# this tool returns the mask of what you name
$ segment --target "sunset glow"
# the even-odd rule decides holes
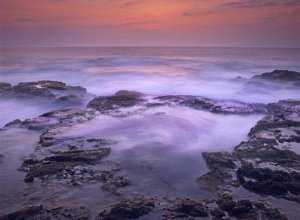
[[[248,0],[243,1],[239,0],[188,0],[184,1],[179,0],[61,0],[0,0],[1,46],[23,45],[36,46],[77,46],[144,45],[148,46],[159,45],[169,46],[173,45],[182,46],[186,45],[209,46],[274,46],[279,47],[300,45],[300,2],[296,0],[270,0],[266,1]]]

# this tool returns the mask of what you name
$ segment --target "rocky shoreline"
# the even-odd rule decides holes
[[[248,103],[232,100],[217,100],[196,96],[175,95],[153,96],[133,91],[121,90],[111,96],[100,96],[96,97],[87,93],[86,88],[69,86],[62,82],[50,81],[25,82],[14,86],[7,83],[0,83],[0,100],[17,99],[28,101],[37,100],[55,105],[59,109],[22,121],[17,119],[5,125],[2,130],[18,128],[39,132],[39,140],[33,153],[24,159],[18,170],[25,173],[24,181],[27,185],[36,182],[41,185],[55,182],[68,187],[78,187],[97,182],[101,183],[103,190],[120,197],[119,201],[92,215],[88,207],[75,207],[61,206],[49,207],[42,205],[32,206],[9,213],[1,213],[0,219],[89,219],[93,218],[106,220],[111,219],[135,219],[143,217],[145,219],[270,219],[288,219],[283,210],[272,208],[269,204],[259,201],[247,199],[238,199],[236,189],[244,189],[262,198],[268,196],[293,202],[300,205],[300,100],[285,100],[270,104]],[[218,114],[231,114],[240,115],[261,114],[265,115],[249,132],[247,141],[242,142],[231,152],[203,152],[202,155],[210,171],[194,180],[203,189],[214,192],[214,198],[203,198],[199,201],[189,198],[176,198],[137,196],[125,196],[120,193],[119,189],[135,183],[122,173],[122,168],[118,162],[107,159],[113,149],[114,140],[103,138],[82,136],[76,137],[66,137],[61,135],[66,129],[93,121],[100,114],[109,115],[115,117],[126,117],[158,106],[180,106]],[[254,80],[269,80],[279,82],[283,80],[294,85],[299,84],[300,73],[277,70],[271,73],[256,76]],[[0,155],[0,165],[5,162],[5,155]],[[292,75],[296,80],[286,80]]]

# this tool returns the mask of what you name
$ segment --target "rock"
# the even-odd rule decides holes
[[[300,187],[299,180],[292,175],[287,172],[281,171],[272,171],[271,169],[263,168],[254,168],[252,164],[244,164],[237,170],[237,176],[243,186],[249,190],[262,194],[271,195],[285,195],[289,191],[290,193],[298,195],[300,191]],[[244,178],[249,178],[252,180],[247,180]]]
[[[22,121],[18,119],[16,119],[4,125],[4,127],[7,127],[16,126],[22,123]]]
[[[28,91],[32,91],[36,89],[47,89],[62,90],[66,90],[67,88],[66,84],[62,82],[57,81],[43,80],[45,81],[31,82],[22,82],[15,86],[14,87],[15,90],[19,92]]]
[[[9,99],[13,98],[18,100],[27,101],[36,105],[37,103],[40,104],[46,103],[52,105],[52,107],[57,106],[61,106],[65,107],[74,106],[72,107],[78,106],[83,107],[92,96],[88,94],[85,88],[78,86],[68,86],[63,82],[44,80],[45,81],[29,82],[22,82],[14,86],[4,83],[0,84],[0,97],[4,99]]]
[[[215,190],[216,188],[220,186],[225,182],[225,178],[226,178],[228,174],[223,172],[222,170],[213,170],[197,178],[196,182],[201,186],[207,189]]]
[[[248,200],[241,200],[236,203],[236,204],[233,208],[229,210],[229,215],[232,216],[236,217],[239,219],[256,219],[257,214],[256,213],[252,205],[252,204],[253,203]]]
[[[206,110],[210,111],[214,113],[237,114],[246,114],[261,113],[265,113],[266,109],[264,104],[252,103],[253,104],[244,103],[239,101],[231,100],[223,100],[225,101],[209,99],[204,97],[198,96],[172,96],[168,95],[166,96],[159,96],[154,98],[154,100],[158,100],[161,102],[163,101],[165,105],[172,105],[172,103],[177,103],[178,105],[185,106],[196,109]]]
[[[7,89],[11,88],[12,85],[8,83],[2,82],[0,82],[0,90]]]
[[[123,187],[129,186],[131,183],[129,179],[127,177],[123,176],[115,176],[110,172],[103,172],[103,175],[102,175],[104,183],[102,187],[104,189],[110,192],[118,194],[118,188]]]
[[[123,90],[121,90],[117,92],[116,91],[115,96],[123,97],[134,98],[142,98],[140,97],[144,96],[144,94],[139,92],[133,91]]]
[[[39,130],[46,131],[44,136],[45,136],[50,133],[49,129],[59,127],[68,127],[73,125],[78,124],[84,123],[94,118],[95,116],[95,111],[91,110],[83,110],[76,108],[66,108],[45,113],[40,116],[35,118],[27,119],[20,124],[21,129],[22,128],[26,128],[30,130]]]
[[[227,195],[220,198],[216,201],[216,202],[220,209],[228,213],[230,217],[233,217],[237,219],[241,219],[245,220],[252,219],[250,220],[258,219],[271,220],[275,219],[280,220],[287,220],[287,217],[279,212],[278,209],[267,208],[263,203],[255,202],[253,202],[249,200],[242,200],[234,201],[232,197],[231,197]],[[221,216],[224,216],[222,212],[220,212],[217,208],[217,213],[220,213],[220,218],[221,220]],[[214,216],[212,212],[210,212],[212,216]]]
[[[262,218],[260,219],[273,220],[288,220],[288,218],[284,215],[280,213],[278,209],[268,208],[263,204],[261,203],[253,203],[253,204],[255,208],[257,213],[258,213],[258,217]]]
[[[120,202],[103,211],[98,214],[98,219],[101,220],[119,220],[132,219],[136,219],[151,212],[154,209],[155,205],[154,199],[150,198],[142,197],[136,197],[138,198],[127,199]]]
[[[165,217],[173,219],[174,218],[181,218],[200,217],[204,217],[208,216],[207,210],[205,208],[202,203],[189,199],[177,199],[179,200],[175,200],[172,204],[171,207],[167,208],[168,213],[164,215]]]
[[[197,178],[196,182],[201,186],[207,189],[215,190],[217,188],[226,182],[231,180],[232,179],[232,175],[230,174],[230,170],[234,169],[236,166],[233,161],[234,160],[235,160],[234,156],[228,153],[224,152],[203,152],[202,155],[211,171]]]
[[[67,179],[71,180],[78,179],[79,182],[86,181],[93,179],[101,180],[101,172],[91,168],[87,168],[83,174],[77,177],[75,171],[75,167],[80,166],[85,166],[95,164],[100,162],[103,157],[107,156],[110,152],[110,148],[103,148],[95,150],[78,150],[62,152],[58,152],[51,156],[45,157],[44,159],[38,160],[29,159],[24,161],[22,165],[21,170],[28,172],[24,179],[25,182],[33,182],[34,178],[38,178],[44,181],[52,177],[56,179]]]
[[[236,206],[236,202],[232,200],[234,199],[230,197],[223,197],[225,198],[218,199],[216,202],[220,209],[227,212],[231,210]]]
[[[90,217],[90,210],[84,207],[61,207],[47,208],[41,205],[39,206],[34,206],[26,208],[6,214],[0,216],[0,220],[42,220],[46,219],[53,220],[57,219],[64,220],[88,220]]]
[[[224,152],[203,152],[202,155],[205,160],[207,164],[210,169],[227,168],[233,169],[236,167],[234,163],[233,164],[233,159],[234,159],[231,154]]]
[[[140,97],[142,97],[142,93],[131,91],[122,90],[118,92],[113,96],[102,96],[94,98],[93,100],[88,103],[88,108],[93,108],[101,112],[107,112],[105,111],[115,110],[124,107],[129,107],[137,105],[143,102],[144,100]]]
[[[266,80],[276,82],[300,82],[300,73],[298,72],[286,70],[273,70],[275,71],[271,72],[264,73],[260,75],[256,75],[251,78],[253,80]]]
[[[217,208],[210,210],[210,215],[211,215],[213,220],[216,220],[221,219],[225,216],[225,212],[224,212]]]
[[[34,180],[34,175],[29,174],[24,177],[24,182],[29,183],[29,182],[33,182]]]

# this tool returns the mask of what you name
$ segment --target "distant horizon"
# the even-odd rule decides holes
[[[150,46],[132,45],[114,46],[116,45],[100,46],[97,45],[93,46],[0,46],[1,49],[20,48],[68,48],[217,48],[234,48],[236,49],[241,48],[264,49],[300,49],[300,47],[282,47],[260,46],[193,46],[189,45],[185,46],[174,46],[176,45],[170,46],[162,45]]]

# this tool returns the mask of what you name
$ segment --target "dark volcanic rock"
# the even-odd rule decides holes
[[[228,153],[224,152],[203,152],[202,155],[211,171],[197,178],[196,182],[201,186],[207,189],[215,190],[216,188],[225,183],[229,180],[229,182],[232,178],[232,174],[231,176],[230,171],[236,167],[236,166],[233,161],[235,160],[234,156]]]
[[[233,169],[237,166],[233,163],[233,157],[229,153],[223,152],[203,152],[202,155],[206,162],[209,168],[212,169],[225,168],[229,168]]]
[[[32,130],[46,130],[51,128],[60,127],[68,127],[77,124],[84,123],[94,118],[95,116],[95,111],[91,110],[84,110],[76,108],[68,108],[66,109],[57,110],[49,112],[48,112],[36,118],[28,119],[27,119],[20,124],[21,129],[22,128],[26,128]],[[46,133],[50,133],[49,129]]]
[[[163,214],[162,216],[164,220],[179,219],[213,219],[211,220],[227,219],[258,220],[262,219],[265,220],[287,220],[287,217],[279,212],[277,209],[273,209],[268,207],[264,204],[259,202],[255,202],[248,200],[235,200],[228,194],[224,194],[216,200],[205,200],[205,205],[200,202],[189,199],[178,198],[175,200],[169,202],[170,205],[168,207],[163,209]]]
[[[22,122],[21,120],[17,119],[14,120],[4,125],[4,127],[8,127],[20,125]]]
[[[272,171],[271,169],[263,168],[254,168],[252,164],[244,164],[238,169],[237,174],[238,178],[244,187],[250,190],[258,193],[270,195],[285,195],[288,191],[293,194],[299,195],[300,191],[300,174],[294,172],[290,174],[290,173],[282,171]],[[245,177],[252,179],[248,181],[244,179]]]
[[[221,210],[228,213],[229,216],[234,218],[246,220],[246,219],[257,220],[261,219],[266,220],[287,220],[287,217],[279,212],[278,209],[267,208],[263,203],[253,202],[249,200],[244,200],[234,201],[232,197],[228,196],[224,196],[216,201],[217,204]]]
[[[294,201],[299,201],[300,189],[300,156],[295,149],[289,147],[291,142],[298,147],[300,135],[300,100],[285,100],[277,103],[269,104],[267,107],[268,111],[267,115],[254,126],[249,133],[249,139],[236,146],[232,154],[220,152],[214,153],[203,153],[204,158],[211,171],[198,178],[197,181],[201,186],[222,189],[228,187],[241,185],[250,191],[260,194],[271,195]],[[226,174],[232,175],[232,177],[226,176]]]
[[[236,202],[234,201],[232,197],[228,196],[229,197],[224,197],[220,199],[219,198],[216,202],[220,209],[227,212],[231,210],[236,206]]]
[[[197,178],[196,182],[202,187],[213,190],[215,189],[224,183],[227,178],[230,177],[229,174],[219,169],[215,169],[217,170],[213,170]]]
[[[143,197],[140,197],[131,199],[127,200],[124,200],[99,213],[98,218],[100,220],[121,220],[132,219],[136,219],[150,212],[154,209],[155,205],[154,199],[150,198]]]
[[[260,75],[256,75],[251,78],[253,80],[266,80],[276,82],[300,82],[300,74],[299,72],[284,70],[273,70],[275,71],[271,72],[264,73]]]
[[[171,106],[185,106],[191,108],[210,111],[215,113],[236,114],[248,114],[265,113],[266,109],[264,104],[259,104],[255,103],[249,104],[238,101],[232,100],[223,101],[210,99],[198,96],[188,96],[176,95],[156,96],[158,97],[150,96],[146,96],[142,93],[131,91],[122,90],[111,96],[102,96],[94,98],[93,100],[89,102],[88,107],[93,108],[103,113],[107,113],[113,110],[117,110],[124,107],[140,106],[144,107]]]
[[[46,182],[50,178],[65,180],[70,184],[74,185],[78,182],[85,182],[91,180],[103,180],[102,172],[97,170],[87,165],[94,165],[100,162],[103,157],[107,156],[110,152],[110,148],[102,148],[95,150],[78,150],[63,152],[58,152],[53,155],[40,160],[34,159],[30,159],[24,160],[21,170],[25,171],[27,174],[24,179],[25,182],[30,182],[34,181],[34,178],[38,178]]]
[[[34,206],[27,208],[26,208],[13,212],[0,216],[0,220],[55,220],[59,219],[60,220],[88,220],[90,217],[90,210],[84,207],[61,207],[47,208],[41,205],[42,206]]]
[[[165,209],[164,219],[176,219],[178,218],[183,219],[181,218],[189,219],[195,217],[207,217],[208,213],[202,203],[189,199],[176,199],[169,208]]]
[[[46,81],[28,82],[23,82],[18,84],[14,86],[10,86],[10,84],[2,83],[0,85],[0,98],[10,99],[12,98],[24,101],[39,101],[33,103],[38,104],[47,103],[48,105],[68,107],[71,106],[85,106],[88,101],[93,97],[88,94],[85,88],[78,86],[68,86],[63,82],[44,80]]]
[[[214,100],[199,96],[183,96],[177,95],[179,96],[166,95],[168,96],[159,96],[154,98],[154,100],[158,100],[165,105],[172,105],[173,102],[179,105],[201,110],[207,110],[214,113],[235,114],[246,114],[265,113],[266,109],[264,104],[255,103],[251,104],[233,100]]]
[[[0,90],[7,89],[11,88],[12,85],[8,83],[2,82],[0,82]]]
[[[117,92],[114,96],[109,96],[97,97],[88,103],[88,107],[93,108],[101,112],[104,112],[117,109],[123,107],[129,107],[137,105],[144,101],[142,98],[143,94],[133,91],[131,91],[122,90]]]

